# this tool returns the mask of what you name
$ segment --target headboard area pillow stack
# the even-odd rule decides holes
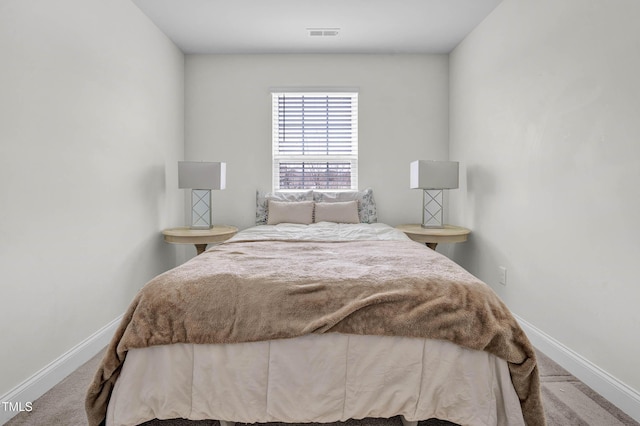
[[[373,192],[371,188],[369,188],[359,191],[330,192],[326,191],[313,191],[313,198],[316,203],[333,202],[342,202],[354,200],[358,202],[358,212],[360,223],[377,223],[377,213],[376,204],[373,196]]]
[[[326,221],[345,223],[357,223],[353,213],[354,201],[357,206],[357,221],[361,223],[377,223],[377,211],[372,189],[371,188],[359,191],[344,191],[336,192],[322,191],[270,192],[256,191],[256,225],[273,224],[277,221],[285,219],[278,223],[285,222],[291,213],[286,213],[287,205],[276,204],[276,217],[269,218],[269,202],[288,203],[311,202],[315,203],[315,222]],[[293,207],[297,211],[306,207],[291,204],[289,207]],[[329,206],[328,203],[339,203],[334,206]],[[299,218],[295,215],[291,219]]]
[[[267,224],[268,208],[268,200],[288,202],[313,201],[313,191],[292,192],[274,192],[270,193],[259,191],[256,194],[256,225],[263,225]]]

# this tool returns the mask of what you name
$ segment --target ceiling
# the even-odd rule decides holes
[[[448,53],[496,7],[502,0],[131,0],[185,53],[212,53],[216,54],[239,53]],[[336,32],[334,36],[310,36],[310,30]]]

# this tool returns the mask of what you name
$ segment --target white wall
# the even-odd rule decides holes
[[[137,290],[151,277],[175,264],[175,249],[163,243],[159,232],[162,228],[183,223],[183,193],[177,189],[177,162],[184,154],[184,55],[128,0],[3,0],[0,4],[0,256],[0,395],[4,394],[122,313]]]
[[[640,287],[638,280],[640,253],[640,228],[638,222],[640,203],[640,48],[640,3],[634,0],[505,0],[450,56],[450,82],[451,158],[462,161],[461,189],[451,192],[452,221],[473,229],[471,241],[452,250],[455,259],[493,287],[516,314],[627,385],[640,392]],[[507,287],[497,285],[497,266],[507,266]]]
[[[213,192],[214,223],[232,224],[242,228],[255,225],[255,190],[271,190],[271,87],[359,87],[359,188],[373,188],[379,211],[379,220],[388,223],[417,222],[421,220],[421,191],[409,189],[409,162],[418,159],[446,159],[448,152],[448,57],[444,55],[186,55],[185,110],[185,156],[186,160],[227,161],[227,190]]]

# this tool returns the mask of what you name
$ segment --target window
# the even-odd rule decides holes
[[[345,190],[358,189],[357,174],[357,141],[358,137],[357,108],[358,94],[351,92],[312,93],[292,92],[272,93],[273,134],[273,190],[318,189]]]

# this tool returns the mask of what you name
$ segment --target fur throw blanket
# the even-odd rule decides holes
[[[136,296],[128,308],[87,393],[86,410],[90,425],[98,425],[104,419],[110,394],[129,349],[175,343],[231,343],[295,337],[311,333],[339,332],[349,334],[384,335],[443,339],[471,349],[487,351],[507,361],[516,393],[519,397],[526,424],[532,426],[545,424],[541,402],[539,378],[534,349],[506,306],[488,286],[445,257],[414,241],[289,242],[285,241],[231,242],[218,245],[184,264],[154,278]]]

